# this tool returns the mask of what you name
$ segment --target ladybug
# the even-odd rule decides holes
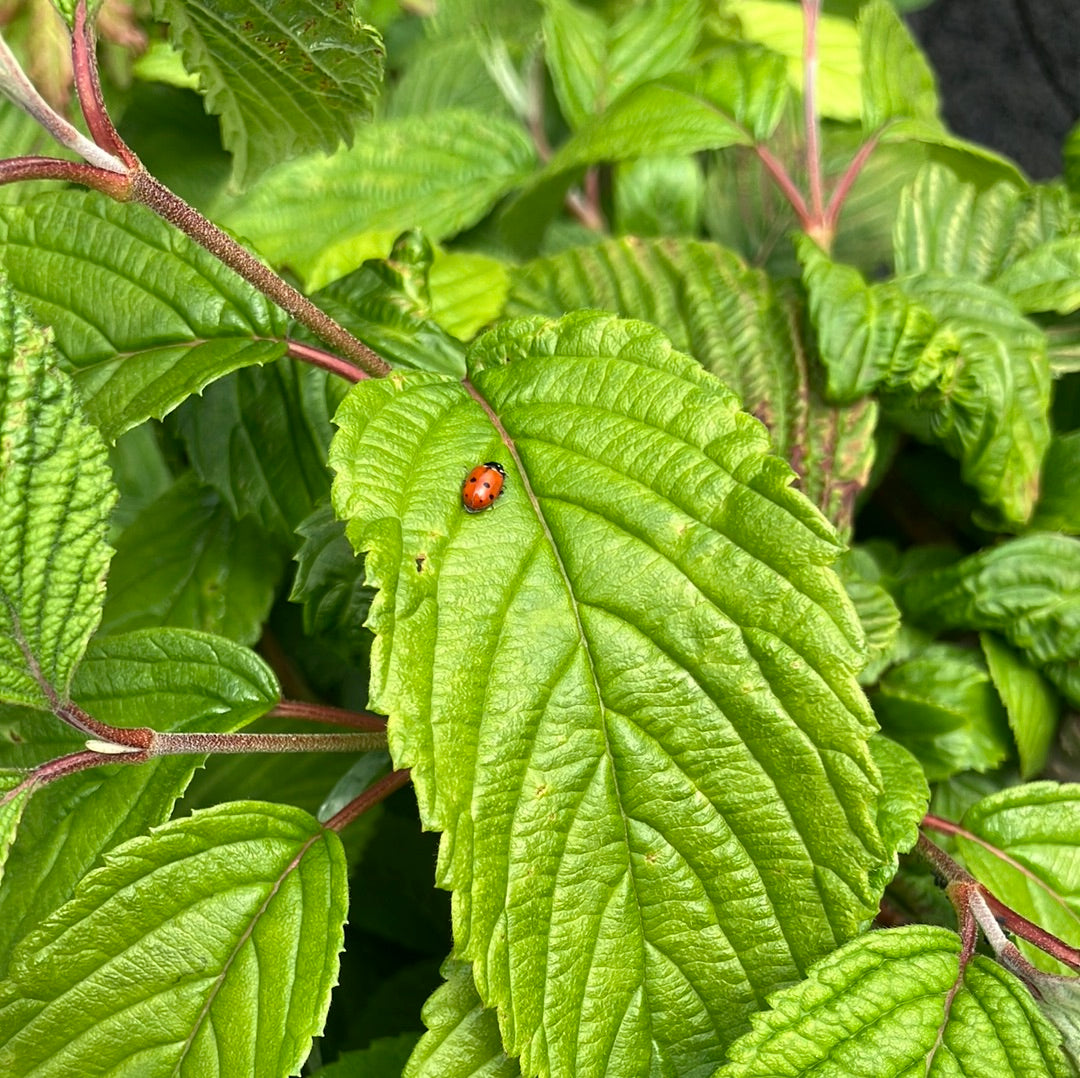
[[[462,504],[468,513],[477,513],[490,508],[503,491],[506,472],[498,462],[485,462],[472,470],[465,480],[462,489]]]

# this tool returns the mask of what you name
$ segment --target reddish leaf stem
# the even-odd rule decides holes
[[[0,184],[37,180],[59,180],[80,184],[96,190],[120,202],[127,201],[130,196],[130,181],[127,175],[99,168],[89,164],[42,156],[24,156],[0,160]]]
[[[764,146],[757,143],[754,148],[759,158],[791,205],[797,215],[804,230],[809,230],[811,226],[810,213],[804,198],[780,161]]]
[[[371,713],[350,711],[332,706],[303,701],[283,700],[271,710],[270,714],[276,717],[295,718],[300,720],[347,726],[360,730],[385,732],[386,726],[385,718]]]
[[[358,369],[356,365],[328,351],[288,338],[286,340],[288,356],[324,369],[351,382],[357,382],[370,376],[365,371]]]
[[[825,226],[831,234],[835,232],[843,205],[850,191],[868,160],[878,145],[880,135],[876,134],[863,143],[838,182],[832,194],[825,212]]]
[[[816,103],[816,85],[818,65],[817,30],[822,0],[802,0],[804,19],[804,47],[803,51],[804,89],[803,97],[810,206],[813,223],[818,226],[824,222],[819,120]]]
[[[402,769],[390,773],[372,784],[369,788],[359,795],[325,823],[327,829],[339,832],[355,819],[408,783],[411,777],[409,769]]]
[[[94,30],[92,23],[88,18],[86,0],[77,0],[72,39],[72,55],[74,79],[81,109],[94,142],[100,147],[118,158],[131,170],[137,169],[141,166],[138,158],[120,137],[107,113],[103,98],[97,64]]]

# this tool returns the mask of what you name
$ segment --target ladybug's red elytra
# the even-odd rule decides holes
[[[504,469],[498,462],[485,462],[472,470],[465,480],[462,489],[462,504],[467,512],[477,513],[489,508],[502,493],[506,474]]]

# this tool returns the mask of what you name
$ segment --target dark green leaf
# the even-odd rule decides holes
[[[616,170],[615,189],[615,221],[618,232],[640,236],[682,235],[691,236],[697,234],[705,195],[704,176],[697,160],[691,156],[669,156],[665,157],[643,157],[631,162],[622,163]]]
[[[829,563],[839,550],[835,534],[808,501],[790,487],[791,473],[769,450],[765,432],[718,382],[650,326],[591,312],[553,322],[537,318],[505,323],[473,345],[470,383],[500,421],[517,459],[475,399],[453,380],[418,372],[359,383],[342,404],[332,454],[335,505],[376,586],[371,706],[387,714],[394,764],[411,767],[423,822],[445,832],[437,879],[455,891],[455,950],[474,963],[482,1000],[502,1010],[504,1042],[528,1073],[645,1073],[662,1058],[675,1071],[716,1061],[769,984],[787,980],[860,927],[877,906],[877,875],[887,859],[876,828],[878,778],[866,744],[873,723],[853,675],[863,663],[861,630]],[[505,493],[491,511],[469,516],[460,505],[460,485],[470,466],[500,459],[508,471]],[[736,957],[751,939],[776,957],[751,968]],[[571,969],[558,957],[584,948],[593,958]]]
[[[220,115],[223,143],[234,155],[234,178],[241,188],[270,166],[311,150],[333,151],[342,140],[349,141],[356,120],[370,118],[382,74],[383,50],[378,33],[356,16],[353,4],[323,4],[310,0],[217,0],[212,4],[190,4],[175,0],[153,0],[154,17],[169,24],[172,42],[183,54],[185,66],[200,78],[208,110]]]
[[[86,421],[70,378],[58,371],[49,334],[32,320],[0,276],[0,699],[41,707],[48,706],[50,694],[65,698],[74,670],[101,616],[105,575],[112,553],[106,541],[109,514],[116,497],[108,469],[106,448],[98,432]]]
[[[375,1040],[365,1049],[343,1053],[335,1062],[312,1073],[314,1078],[401,1078],[403,1068],[407,1062],[418,1038],[417,1033],[405,1033],[394,1037],[386,1037]]]
[[[386,256],[395,238],[406,229],[423,228],[434,241],[449,237],[479,221],[504,194],[529,176],[536,156],[522,127],[493,115],[466,110],[444,110],[428,116],[413,116],[371,124],[359,132],[352,148],[329,157],[309,156],[276,169],[240,200],[235,201],[223,212],[228,225],[254,242],[274,263],[287,264],[304,278],[315,289],[359,267],[366,259]]]
[[[963,816],[964,829],[976,837],[957,836],[958,847],[968,868],[996,897],[1069,945],[1080,946],[1080,836],[1075,825],[1080,811],[1080,785],[1038,782],[1003,790],[976,803]],[[1038,968],[1061,973],[1071,972],[1031,945],[1020,943],[1026,954]]]
[[[484,1007],[477,993],[468,963],[448,959],[443,971],[447,981],[430,997],[421,1015],[428,1030],[417,1045],[401,1078],[520,1078],[521,1072],[516,1059],[508,1058],[503,1050],[496,1013]]]
[[[857,1075],[861,1078],[893,1078],[899,1074],[962,1073],[970,1078],[1002,1078],[1005,1074],[1033,1078],[1068,1078],[1071,1071],[1059,1048],[1059,1034],[1040,1014],[1026,986],[990,959],[977,954],[963,973],[963,984],[945,1019],[946,997],[957,979],[960,942],[955,934],[940,928],[912,926],[869,933],[851,942],[816,965],[807,980],[772,996],[769,1010],[754,1017],[754,1028],[731,1049],[732,1062],[715,1073],[716,1078],[797,1078],[811,1074]],[[943,1040],[936,1044],[944,1020]],[[928,1071],[931,1055],[936,1065]]]
[[[17,293],[22,293],[37,317],[54,328],[58,348],[71,365],[89,415],[109,440],[149,417],[160,418],[216,378],[240,367],[267,362],[284,354],[284,313],[210,254],[141,206],[117,204],[98,194],[69,190],[51,193],[24,206],[5,208],[0,216],[0,255]]]
[[[1076,706],[1080,706],[1080,541],[1054,533],[1033,533],[970,556],[949,567],[916,575],[903,583],[900,599],[904,611],[933,629],[995,630],[1028,658]]]
[[[119,1072],[137,1058],[140,1075],[186,1078],[233,1075],[283,1075],[297,1072],[322,1024],[337,971],[347,900],[347,872],[338,837],[295,808],[243,801],[167,823],[148,836],[135,838],[107,853],[102,867],[84,879],[69,902],[19,945],[0,993],[0,1071],[43,1076]]]
[[[1021,777],[1026,779],[1040,772],[1045,765],[1057,727],[1059,708],[1057,697],[1040,674],[1019,655],[992,633],[981,633],[980,642],[992,680],[1004,704],[1019,756]]]
[[[881,582],[882,573],[872,553],[864,549],[857,548],[848,551],[837,563],[837,570],[854,605],[867,640],[869,658],[867,666],[860,674],[860,682],[865,685],[873,683],[892,660],[901,624],[900,611],[888,590]]]
[[[167,820],[201,759],[198,755],[159,758],[137,766],[115,766],[79,773],[39,789],[27,809],[9,860],[6,884],[0,891],[0,969],[5,969],[14,944],[71,896],[78,881],[98,862],[102,852]],[[160,730],[231,731],[243,726],[275,704],[279,694],[273,674],[255,654],[221,638],[171,629],[157,629],[94,640],[72,686],[75,702],[99,720],[123,727],[150,725]],[[52,716],[25,717],[14,725],[17,739],[5,750],[3,762],[27,766],[84,746],[75,734]]]
[[[332,434],[330,419],[341,387],[319,368],[284,359],[265,367],[236,372],[210,386],[201,397],[186,402],[176,417],[176,426],[195,472],[222,497],[235,518],[252,517],[262,531],[288,549],[295,543],[294,530],[330,488],[325,452]]]
[[[1077,477],[1080,473],[1080,431],[1072,431],[1065,434],[1056,435],[1052,438],[1044,460],[1040,496],[1031,525],[1033,529],[1063,532],[1072,535],[1080,534],[1080,491],[1077,486]]]
[[[217,494],[189,473],[141,512],[120,537],[108,585],[102,630],[112,633],[163,624],[217,633],[241,643],[253,644],[260,635],[284,561],[284,555],[252,521],[236,521]]]
[[[351,641],[355,647],[371,635],[363,628],[375,590],[365,585],[363,559],[355,554],[345,535],[345,525],[334,516],[331,506],[327,503],[319,506],[296,528],[303,541],[296,555],[298,567],[290,598],[303,605],[305,631],[310,634],[332,633]]]

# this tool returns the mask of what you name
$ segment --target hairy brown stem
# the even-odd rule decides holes
[[[402,769],[391,773],[378,780],[326,822],[325,827],[339,833],[345,826],[409,782],[412,773],[407,769]]]
[[[386,749],[386,732],[376,732],[307,734],[170,732],[154,732],[147,752],[150,757],[172,755],[301,752],[362,752]]]

